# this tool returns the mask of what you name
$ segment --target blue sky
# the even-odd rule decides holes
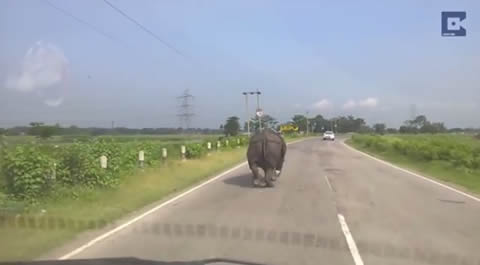
[[[415,104],[417,114],[425,114],[433,121],[443,121],[449,126],[479,126],[480,78],[480,5],[478,1],[334,1],[167,1],[145,0],[139,1],[109,0],[187,56],[179,55],[135,26],[100,0],[72,1],[49,0],[55,5],[86,21],[111,36],[113,40],[66,16],[43,1],[5,0],[0,2],[0,126],[36,121],[56,122],[86,126],[109,126],[113,119],[118,126],[139,127],[178,127],[176,97],[187,87],[194,96],[194,127],[218,127],[227,116],[236,115],[245,118],[243,91],[259,89],[263,92],[260,103],[266,112],[284,122],[297,113],[321,114],[327,117],[350,114],[366,118],[369,123],[385,122],[390,126],[397,126],[410,117],[411,105]],[[442,37],[440,33],[440,11],[467,11],[467,37]]]

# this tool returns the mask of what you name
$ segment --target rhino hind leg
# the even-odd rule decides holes
[[[262,184],[260,173],[259,175],[259,169],[258,165],[254,164],[251,166],[251,170],[253,175],[252,179],[253,183],[253,186],[262,186],[263,182]]]
[[[273,183],[275,180],[275,173],[274,169],[270,168],[269,168],[265,170],[265,182],[267,187],[273,187]]]

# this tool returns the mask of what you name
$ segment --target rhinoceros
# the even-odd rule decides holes
[[[268,128],[258,132],[251,136],[247,152],[247,158],[249,166],[253,174],[253,186],[273,186],[273,182],[279,177],[282,169],[287,149],[286,143],[281,135],[271,129]],[[259,174],[259,168],[263,168],[264,173],[263,179]]]

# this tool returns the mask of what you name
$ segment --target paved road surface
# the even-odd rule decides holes
[[[349,149],[340,142],[323,142],[319,138],[289,145],[284,171],[274,188],[251,188],[250,171],[244,166],[165,207],[85,250],[72,258],[124,257],[128,256],[166,261],[181,261],[220,257],[270,264],[366,264],[480,264],[480,203],[448,190],[375,161]],[[343,216],[360,255],[354,259],[339,221],[339,214]]]

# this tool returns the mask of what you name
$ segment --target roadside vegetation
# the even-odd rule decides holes
[[[476,137],[472,135],[454,134],[400,134],[378,135],[365,135],[355,134],[347,143],[358,149],[390,162],[413,170],[431,177],[454,184],[474,193],[480,194],[480,140]]]

